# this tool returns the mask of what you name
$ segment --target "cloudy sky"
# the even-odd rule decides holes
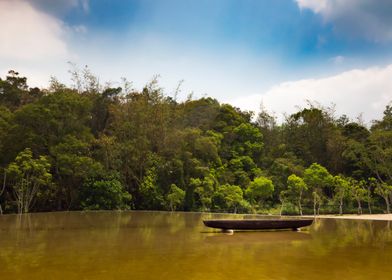
[[[257,111],[262,103],[265,108],[281,118],[283,112],[290,113],[305,105],[307,100],[316,101],[325,106],[336,104],[336,115],[345,113],[354,119],[361,114],[366,122],[381,117],[383,109],[392,99],[392,1],[386,0],[156,0],[0,0],[0,74],[3,78],[9,69],[13,69],[28,77],[31,85],[46,87],[51,74],[65,82],[69,81],[68,60],[80,66],[87,65],[103,81],[118,82],[122,76],[131,80],[136,88],[140,88],[156,74],[160,74],[160,82],[167,94],[173,93],[179,81],[184,80],[182,87],[182,98],[193,92],[195,97],[210,96],[244,109]]]

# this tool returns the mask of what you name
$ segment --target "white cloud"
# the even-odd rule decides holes
[[[68,53],[67,46],[63,38],[64,34],[64,28],[62,22],[55,18],[34,9],[29,3],[22,1],[4,0],[0,2],[0,59],[34,60],[49,59],[53,57],[65,57]]]
[[[327,9],[328,7],[329,1],[327,0],[296,0],[296,1],[298,5],[301,9],[307,8],[312,10],[317,13],[321,12]]]
[[[332,24],[336,32],[344,36],[351,37],[358,37],[367,39],[371,41],[379,42],[392,41],[392,30],[390,27],[392,23],[392,19],[391,15],[392,11],[392,1],[388,0],[310,0],[295,0],[300,9],[309,9],[323,17],[325,21]]]
[[[345,57],[343,56],[339,56],[341,55],[330,58],[330,62],[331,60],[334,64],[338,65],[341,64],[345,61]]]
[[[84,34],[86,34],[88,31],[87,27],[84,25],[76,25],[72,27],[73,31],[77,33]]]
[[[67,70],[67,61],[74,60],[77,56],[73,46],[75,39],[82,39],[88,31],[87,27],[83,25],[79,25],[71,26],[66,24],[50,12],[48,8],[55,8],[59,10],[67,10],[84,6],[85,11],[88,12],[88,1],[76,0],[61,0],[57,1],[41,0],[30,1],[26,0],[0,0],[0,77],[4,77],[8,71],[12,69],[17,71],[28,78],[28,82],[32,86],[47,87],[50,76],[53,75],[61,78],[68,77]],[[42,8],[46,2],[47,9]]]
[[[359,114],[363,113],[363,117],[366,122],[381,118],[386,105],[392,100],[392,65],[383,68],[375,67],[361,70],[357,69],[345,72],[334,76],[317,79],[306,79],[281,83],[271,88],[264,94],[257,94],[230,100],[231,103],[243,109],[253,110],[258,111],[261,101],[266,109],[277,113],[280,120],[283,120],[283,113],[293,113],[297,111],[298,107],[306,107],[307,100],[318,102],[324,106],[336,105],[336,112],[337,116],[346,114],[354,120]]]

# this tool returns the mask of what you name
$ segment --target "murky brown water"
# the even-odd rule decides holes
[[[237,232],[232,235],[226,235],[204,227],[202,218],[232,217],[228,215],[220,215],[185,213],[139,212],[70,212],[68,213],[46,213],[21,216],[14,215],[0,216],[0,279],[175,279],[346,279],[392,279],[392,226],[386,222],[335,220],[317,220],[307,231],[297,232],[286,231],[276,232]]]

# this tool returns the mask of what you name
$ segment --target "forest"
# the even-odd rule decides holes
[[[334,109],[312,103],[293,114],[287,115],[282,123],[278,123],[276,117],[264,108],[256,115],[208,97],[194,99],[191,94],[185,101],[177,101],[177,92],[168,96],[155,78],[141,90],[135,90],[125,78],[118,88],[108,84],[102,85],[88,68],[70,71],[73,85],[67,86],[53,77],[47,88],[28,87],[27,79],[15,71],[9,71],[8,75],[0,80],[0,213],[17,213],[78,210],[114,210],[118,209],[288,214],[353,213],[389,213],[392,199],[392,107],[386,103],[382,118],[366,125],[359,119],[353,120],[344,115],[337,117]]]

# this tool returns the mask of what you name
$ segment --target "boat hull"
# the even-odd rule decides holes
[[[291,219],[293,220],[285,219],[255,219],[233,220],[226,220],[220,219],[218,220],[203,220],[204,226],[225,230],[255,230],[290,229],[297,229],[303,227],[309,226],[313,223],[313,219]]]

